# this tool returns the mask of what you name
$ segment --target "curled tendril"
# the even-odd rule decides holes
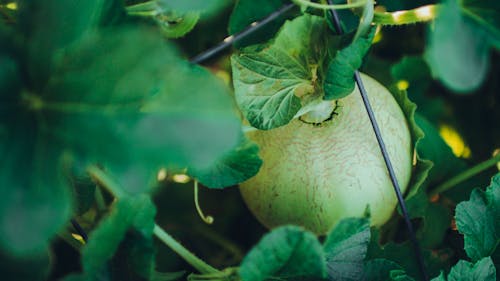
[[[212,224],[214,222],[214,218],[211,216],[206,216],[201,209],[199,204],[198,193],[198,181],[196,180],[194,180],[194,198],[196,209],[200,217],[204,222],[208,224]]]

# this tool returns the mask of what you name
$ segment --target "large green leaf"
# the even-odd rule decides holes
[[[256,175],[262,164],[262,160],[259,158],[258,153],[259,149],[257,145],[246,138],[245,136],[241,135],[239,143],[236,147],[216,160],[213,165],[206,169],[188,169],[188,174],[194,177],[207,187],[212,188],[222,188],[232,186],[242,182]]]
[[[464,235],[464,248],[468,255],[473,261],[477,261],[484,257],[492,255],[500,242],[500,174],[497,174],[492,180],[491,184],[484,193],[478,189],[473,191],[469,201],[463,202],[457,205],[455,218],[458,230]]]
[[[369,219],[353,218],[351,219],[345,219],[340,222],[334,228],[328,235],[324,247],[327,264],[327,268],[329,280],[360,280],[363,276],[363,262],[367,252],[368,245],[370,241],[370,224]]]
[[[328,49],[324,48],[327,28],[324,18],[306,14],[291,21],[286,22],[271,45],[258,51],[247,49],[240,54],[232,55],[233,80],[237,103],[250,124],[256,128],[266,130],[285,125],[294,117],[301,107],[301,99],[312,96],[321,96],[322,92],[315,87],[318,82],[318,75],[321,71],[323,62],[327,54]]]
[[[431,281],[491,281],[496,281],[496,271],[491,258],[487,257],[480,260],[476,263],[472,263],[462,260],[461,260],[452,268],[446,279],[444,273],[442,273],[437,277],[432,279]]]
[[[75,0],[71,1],[55,0],[42,1],[38,0],[34,1],[28,1],[24,0],[19,3],[21,11],[19,25],[27,38],[28,42],[29,72],[36,87],[42,86],[50,74],[52,67],[52,61],[55,51],[66,46],[75,41],[85,34],[95,29],[98,25],[105,8],[105,0]]]
[[[464,16],[469,18],[485,30],[491,42],[496,48],[500,48],[500,2],[493,0],[459,0],[461,10]]]
[[[469,92],[478,88],[482,83],[486,77],[487,72],[489,68],[489,56],[488,31],[478,27],[473,23],[471,19],[464,17],[456,0],[447,0],[440,11],[439,15],[430,31],[428,35],[428,44],[425,57],[431,68],[433,75],[445,84],[449,88],[457,92]]]
[[[372,27],[368,33],[358,38],[348,46],[338,52],[328,66],[323,86],[325,94],[324,97],[325,100],[330,100],[343,98],[353,92],[355,85],[354,74],[361,66],[363,58],[368,51],[372,43],[376,28]]]
[[[237,142],[240,129],[240,123],[233,109],[228,91],[224,85],[205,70],[182,61],[176,57],[176,53],[164,43],[157,33],[142,28],[126,28],[106,31],[91,35],[75,47],[68,50],[60,57],[56,71],[42,94],[43,108],[47,123],[51,125],[53,137],[61,140],[88,161],[99,161],[109,165],[113,171],[124,176],[121,180],[129,191],[139,192],[147,187],[148,180],[153,178],[158,168],[163,165],[207,167],[219,156],[233,147]]]
[[[233,35],[244,30],[254,22],[261,20],[270,14],[276,11],[288,1],[282,0],[241,0],[237,1],[230,18],[228,28],[229,34]],[[278,30],[285,20],[286,16],[281,16],[270,23],[266,24],[265,28],[263,28],[237,42],[235,46],[242,47],[257,43],[261,43],[271,38]]]
[[[0,140],[0,191],[1,195],[0,200],[0,247],[13,255],[33,255],[45,251],[53,235],[62,228],[69,218],[70,212],[70,199],[68,186],[61,170],[63,166],[61,149],[47,142],[43,129],[36,125],[37,121],[33,115],[28,114],[24,116],[18,115],[15,123],[11,123],[5,126],[5,135]]]
[[[82,256],[83,274],[70,276],[65,280],[94,280],[98,276],[109,276],[109,265],[114,265],[110,262],[118,250],[124,251],[129,255],[135,251],[135,257],[131,256],[120,261],[129,260],[128,266],[140,272],[134,272],[140,276],[152,274],[154,267],[154,260],[150,256],[149,251],[144,252],[145,249],[151,248],[151,244],[154,225],[154,218],[156,210],[148,195],[140,195],[138,196],[121,198],[113,205],[109,214],[101,221],[99,225],[89,236],[89,241],[83,249]],[[131,229],[135,242],[129,241],[129,245],[124,245],[127,249],[119,246]]]
[[[263,237],[261,241],[249,252],[242,262],[240,268],[239,273],[242,279],[246,281],[263,281],[269,278],[276,279],[296,278],[305,276],[310,277],[323,278],[326,274],[326,268],[325,259],[321,245],[313,234],[295,226],[287,226],[275,229],[270,233]]]

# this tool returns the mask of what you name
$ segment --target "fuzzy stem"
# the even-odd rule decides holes
[[[484,171],[500,162],[500,153],[497,153],[496,155],[489,159],[461,173],[445,182],[441,184],[431,191],[430,195],[431,197],[438,194],[442,193],[448,190],[479,173]]]
[[[206,274],[215,274],[220,273],[220,271],[209,265],[189,251],[178,242],[170,235],[164,230],[162,228],[155,224],[154,229],[154,233],[156,237],[168,246],[173,250],[187,262],[201,273]]]
[[[291,1],[300,6],[305,6],[318,9],[325,10],[335,9],[335,10],[356,8],[364,6],[366,4],[367,0],[362,1],[358,1],[354,3],[347,4],[343,4],[329,5],[316,3],[305,0],[293,0]]]
[[[197,270],[203,274],[209,274],[220,273],[222,272],[209,265],[185,248],[164,230],[155,223],[153,232],[155,236]],[[99,168],[95,166],[90,166],[87,171],[91,177],[99,183],[99,185],[108,190],[112,195],[118,199],[128,195],[120,188],[119,184],[103,171]]]
[[[430,21],[435,19],[437,15],[441,5],[426,5],[421,7],[409,10],[404,10],[392,12],[375,12],[373,20],[373,23],[377,24],[386,25],[400,25],[411,24],[421,22],[425,22]]]

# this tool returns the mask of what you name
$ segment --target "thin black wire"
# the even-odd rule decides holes
[[[197,55],[190,60],[191,63],[199,64],[213,57],[222,51],[230,47],[234,43],[251,34],[262,28],[264,26],[282,15],[290,10],[297,5],[291,3],[283,6],[278,10],[270,14],[262,20],[251,25],[242,31],[226,38],[223,42]]]
[[[88,240],[88,236],[87,234],[82,227],[75,219],[71,219],[71,223],[76,232],[82,237],[85,242],[89,241]]]
[[[410,237],[411,242],[416,256],[418,265],[421,272],[422,276],[425,281],[429,281],[422,253],[412,225],[402,193],[398,182],[390,159],[377,122],[370,103],[368,97],[367,93],[360,76],[359,71],[356,70],[354,76],[357,85],[360,91],[361,96],[372,126],[381,151],[395,191],[401,211],[403,215]],[[343,34],[343,30],[341,26],[338,14],[334,9],[330,10],[335,30],[339,34]],[[334,4],[332,0],[326,0],[330,5]]]

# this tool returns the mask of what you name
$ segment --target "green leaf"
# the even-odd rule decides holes
[[[396,263],[385,259],[373,259],[365,262],[364,273],[364,278],[361,280],[370,281],[386,281],[390,280],[391,272],[395,270],[402,270],[402,267]]]
[[[489,68],[489,44],[485,44],[488,38],[487,31],[477,27],[470,19],[463,16],[456,0],[446,0],[433,26],[428,35],[428,43],[425,57],[432,70],[433,76],[439,79],[446,86],[452,90],[459,93],[471,92],[479,87],[485,79]]]
[[[367,259],[384,259],[397,262],[397,264],[401,266],[400,268],[391,268],[391,270],[396,269],[404,269],[408,275],[415,277],[418,280],[423,279],[422,277],[417,263],[416,256],[410,241],[406,241],[402,243],[388,242],[382,245],[379,244],[380,238],[380,234],[378,230],[374,230],[372,233],[372,238],[368,250]],[[450,267],[449,266],[447,257],[451,254],[449,250],[434,250],[422,249],[422,252],[425,266],[428,274],[432,276],[437,274],[444,268]],[[383,279],[374,279],[378,281]]]
[[[315,89],[318,71],[328,51],[320,49],[325,45],[324,41],[327,36],[325,20],[320,17],[306,14],[291,21],[286,22],[271,45],[258,51],[247,49],[240,54],[232,56],[233,81],[235,90],[236,100],[243,113],[252,126],[265,130],[285,125],[294,117],[301,107],[301,98],[320,95]]]
[[[204,168],[212,164],[215,159],[229,150],[236,144],[241,125],[233,109],[228,90],[224,84],[205,70],[179,59],[175,51],[165,44],[157,33],[142,28],[126,28],[100,32],[89,36],[77,46],[68,50],[60,57],[56,71],[42,94],[43,110],[56,138],[72,149],[84,162],[103,162],[116,174],[129,192],[141,192],[148,189],[148,181],[154,180],[154,175],[161,166],[194,167]]]
[[[199,19],[199,12],[193,11],[180,13],[164,5],[167,3],[160,1],[149,1],[126,7],[128,15],[147,17],[154,20],[167,38],[178,38],[183,36],[190,32],[196,25]]]
[[[154,225],[154,218],[156,210],[148,195],[141,195],[139,196],[121,198],[116,202],[108,216],[103,219],[95,230],[89,235],[89,241],[83,249],[82,256],[82,262],[85,276],[89,278],[107,271],[107,262],[111,260],[119,248],[120,244],[126,237],[127,231],[132,228],[140,237],[136,238],[136,242],[125,247],[131,247],[131,253],[134,253],[134,249],[139,251],[132,261],[138,261],[138,264],[131,264],[136,269],[140,269],[142,274],[151,273],[153,269],[153,262],[152,258],[148,258],[149,262],[145,264],[143,257],[140,251],[144,248],[137,244],[137,239],[144,239],[151,242]]]
[[[90,177],[83,177],[74,175],[70,175],[70,182],[72,186],[72,191],[73,189],[76,205],[76,211],[77,215],[82,215],[91,208],[95,200],[96,184],[92,181]]]
[[[238,0],[230,17],[228,28],[229,34],[233,35],[244,30],[254,22],[261,20],[270,14],[276,11],[286,3],[289,2],[284,0]],[[272,37],[278,30],[284,22],[286,18],[286,14],[265,25],[265,27],[242,39],[234,44],[238,47],[242,47],[266,41]]]
[[[375,32],[376,28],[372,27],[368,33],[357,39],[345,48],[337,52],[333,60],[329,64],[326,73],[326,77],[323,85],[325,93],[324,99],[327,100],[339,99],[344,97],[353,92],[355,86],[354,75],[355,71],[359,69],[362,63],[363,58],[370,48]]]
[[[414,281],[416,280],[409,276],[408,276],[404,270],[392,270],[390,273],[390,280],[393,281]]]
[[[478,25],[485,30],[492,44],[494,44],[496,48],[500,48],[500,2],[493,0],[459,0],[461,10],[464,16],[474,21]]]
[[[84,0],[62,1],[58,0],[36,1],[28,1],[24,0],[19,3],[20,9],[19,26],[26,35],[29,61],[29,72],[39,88],[46,82],[52,68],[52,61],[55,51],[66,46],[80,38],[86,33],[90,32],[96,28],[101,20],[102,14],[105,10],[105,1],[101,0]]]
[[[458,230],[464,235],[464,248],[467,254],[473,261],[477,261],[485,257],[492,255],[500,242],[500,227],[499,223],[500,219],[500,174],[497,174],[492,180],[491,185],[484,192],[478,189],[474,190],[471,195],[470,200],[457,204],[455,217]]]
[[[444,273],[442,273],[437,277],[432,279],[431,281],[480,281],[496,281],[496,270],[491,259],[492,258],[487,257],[480,260],[474,264],[463,260],[460,260],[451,270],[446,279]]]
[[[326,270],[325,259],[321,245],[313,234],[295,226],[278,227],[270,233],[263,237],[261,241],[255,246],[252,249],[243,260],[241,264],[239,273],[242,280],[249,281],[263,281],[269,278],[294,278],[304,276],[322,278],[326,275]]]
[[[407,96],[406,92],[392,89],[391,92],[401,108],[402,109],[408,123],[412,140],[414,144],[413,148],[416,148],[417,152],[416,157],[416,161],[413,165],[413,170],[409,185],[405,199],[409,200],[418,193],[419,190],[428,176],[429,171],[433,164],[432,162],[423,158],[418,151],[418,149],[424,136],[424,133],[415,120],[416,108],[418,107]]]
[[[187,12],[201,12],[209,16],[219,13],[223,9],[229,6],[231,2],[228,0],[213,0],[209,1],[203,0],[185,0],[181,1],[161,0],[157,0],[158,3],[164,7],[167,7],[171,9],[182,13]]]
[[[258,156],[259,149],[257,145],[249,140],[242,134],[238,145],[232,150],[216,160],[214,164],[207,169],[203,169],[199,170],[195,169],[188,169],[188,174],[194,177],[204,185],[210,188],[222,188],[232,186],[242,182],[256,175],[262,165],[262,161]]]
[[[4,136],[0,136],[0,191],[1,195],[0,200],[0,248],[5,252],[15,256],[35,255],[46,251],[50,240],[60,230],[69,219],[71,208],[71,202],[67,182],[61,171],[63,167],[63,153],[59,147],[48,144],[43,129],[35,125],[37,120],[31,114],[18,114],[15,122],[4,125]]]
[[[340,221],[328,235],[324,247],[327,264],[328,275],[330,280],[360,280],[363,275],[363,262],[367,252],[368,245],[370,241],[370,223],[369,219],[361,218],[350,218]]]
[[[429,172],[427,182],[432,183],[439,183],[457,174],[466,168],[465,162],[454,155],[451,149],[445,142],[440,135],[436,127],[421,115],[417,114],[415,116],[415,120],[419,127],[423,130],[425,137],[421,140],[417,149],[420,156],[425,159],[432,161],[433,165],[432,169]]]
[[[199,14],[196,12],[187,12],[179,16],[163,15],[159,15],[155,17],[156,22],[160,27],[164,35],[168,38],[178,38],[182,37],[191,31],[195,27],[198,22],[199,18]]]

